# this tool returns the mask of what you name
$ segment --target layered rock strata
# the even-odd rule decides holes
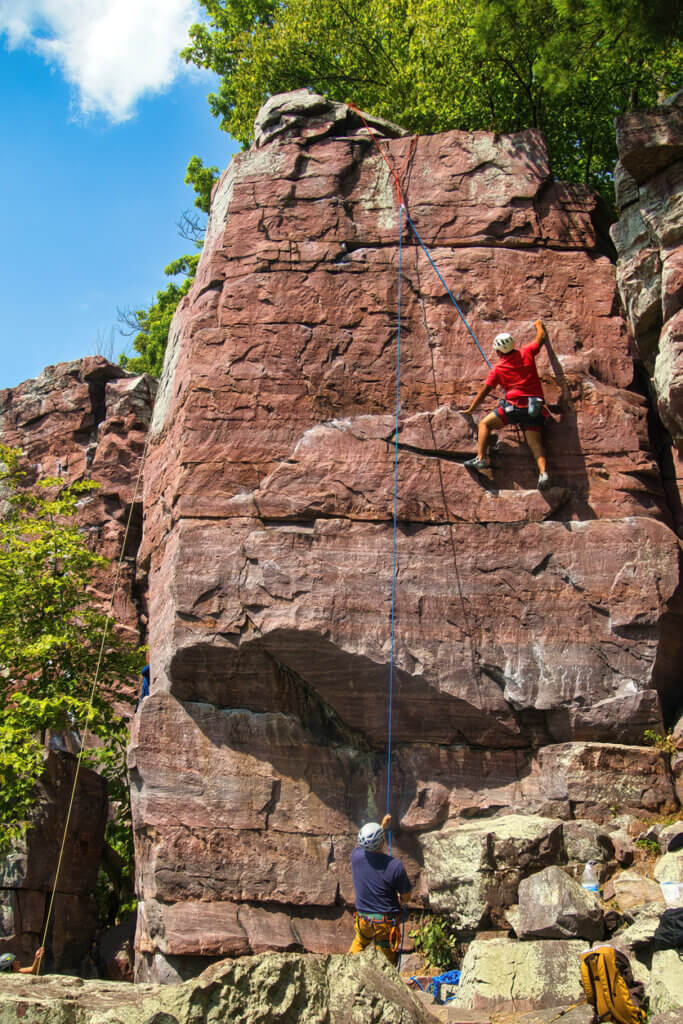
[[[30,482],[47,476],[60,477],[69,483],[89,477],[101,486],[79,504],[78,522],[97,552],[117,564],[130,518],[130,525],[113,612],[118,627],[134,642],[146,639],[145,579],[136,575],[136,557],[142,531],[142,493],[135,494],[157,383],[152,377],[131,375],[98,355],[47,367],[39,376],[10,389],[0,390],[0,442],[22,450]],[[114,577],[112,570],[101,573],[97,585],[104,605],[108,605]]]
[[[106,784],[100,776],[85,767],[80,770],[74,796],[70,824],[66,834],[57,887],[53,894],[67,816],[73,789],[77,758],[67,753],[51,751],[45,755],[45,769],[38,786],[36,806],[31,825],[24,839],[15,843],[0,861],[0,953],[13,952],[24,965],[30,963],[37,948],[41,945],[51,900],[53,904],[46,947],[46,964],[49,969],[77,968],[89,950],[97,923],[97,911],[94,894],[102,850],[107,812]]]
[[[380,816],[386,803],[389,666],[393,655],[391,806],[401,830],[394,842],[427,901],[422,836],[455,819],[521,809],[567,820],[581,813],[601,819],[610,805],[663,811],[678,805],[660,753],[619,745],[640,742],[645,729],[661,730],[678,688],[679,543],[648,426],[648,402],[638,390],[600,208],[589,190],[552,181],[543,140],[533,130],[510,136],[455,132],[414,140],[378,124],[385,157],[397,170],[411,218],[485,349],[502,328],[528,343],[537,316],[547,321],[553,351],[537,360],[554,420],[546,432],[553,488],[540,494],[530,454],[513,430],[501,433],[490,474],[471,475],[462,464],[476,450],[475,425],[462,414],[488,369],[401,212],[385,160],[355,112],[304,93],[269,101],[259,117],[256,146],[234,159],[214,190],[206,242],[194,287],[176,312],[152,426],[145,480],[144,555],[149,564],[152,695],[137,715],[130,755],[138,862],[140,977],[189,972],[200,957],[264,949],[343,950],[350,940],[348,855],[359,823]],[[398,436],[395,418],[400,283],[401,329]],[[392,528],[395,465],[397,525],[395,555]],[[394,644],[391,628],[395,556]]]
[[[617,119],[617,140],[620,159],[614,174],[620,218],[610,231],[619,256],[617,277],[620,292],[638,353],[648,379],[660,417],[669,435],[658,436],[658,446],[678,530],[683,530],[683,516],[681,512],[683,432],[683,254],[681,247],[683,236],[683,91],[653,110],[631,113]]]
[[[79,502],[76,520],[89,545],[111,562],[95,576],[93,591],[103,610],[109,611],[115,577],[119,576],[111,614],[118,630],[131,644],[143,643],[146,633],[146,578],[137,569],[137,553],[142,531],[142,496],[140,469],[157,384],[151,377],[131,375],[99,356],[47,367],[39,377],[0,392],[0,443],[21,449],[29,485],[44,477],[62,477],[68,484],[89,477],[101,486]],[[70,790],[66,781],[56,783],[55,772],[72,778],[68,755],[63,755],[67,767],[55,768],[57,754],[49,754],[38,824],[29,830],[21,850],[15,850],[0,876],[0,899],[3,903],[0,932],[0,949],[7,948],[30,959],[40,942],[67,814]],[[50,966],[77,968],[91,944],[98,920],[92,894],[96,882],[106,816],[106,786],[90,772],[81,773],[83,794],[78,799],[84,806],[70,826],[65,861],[54,906],[53,933],[49,946]],[[77,754],[80,745],[74,742],[70,748]],[[120,709],[129,714],[129,703]]]

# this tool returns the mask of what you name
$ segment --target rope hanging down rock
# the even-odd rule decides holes
[[[120,580],[122,566],[136,500],[138,493],[150,435],[148,430],[136,480],[116,571],[102,636],[95,673],[90,693],[82,739],[72,786],[55,875],[45,922],[41,946],[45,947],[57,889],[72,813],[81,765],[86,742],[89,724],[92,714],[94,696],[98,683],[108,630],[113,617],[114,603]],[[40,975],[42,959],[36,972]]]
[[[396,611],[398,495],[399,418],[400,410],[400,353],[401,343],[403,222],[404,215],[409,226],[487,365],[491,364],[453,294],[443,277],[408,213],[401,184],[401,176],[379,143],[375,133],[357,106],[349,101],[348,106],[358,115],[388,169],[394,183],[399,214],[398,241],[399,258],[398,263],[397,324],[396,388],[393,514],[391,606],[390,629],[390,661],[389,670],[386,814],[390,814],[394,668]],[[416,141],[415,136],[411,142],[408,158],[412,155]],[[388,833],[388,850],[392,852],[391,829]]]

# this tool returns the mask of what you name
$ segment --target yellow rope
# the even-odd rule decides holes
[[[44,950],[46,942],[60,874],[80,770],[87,737],[89,723],[92,715],[94,694],[97,686],[109,625],[113,616],[113,606],[119,583],[122,565],[131,523],[133,511],[138,492],[149,441],[154,402],[150,415],[150,422],[137,476],[116,571],[115,578],[104,627],[93,684],[91,688],[86,719],[72,787],[54,881],[46,918],[41,946]],[[36,972],[40,974],[43,958],[41,957]]]

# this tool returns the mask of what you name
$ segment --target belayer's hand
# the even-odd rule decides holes
[[[386,814],[383,818],[381,824],[382,830],[387,831],[391,826],[391,814]]]

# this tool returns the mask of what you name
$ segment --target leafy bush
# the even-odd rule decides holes
[[[670,755],[674,754],[677,749],[677,739],[671,730],[662,735],[652,730],[644,730],[643,739],[646,745],[653,746],[662,751]]]
[[[113,709],[114,699],[119,707],[129,701],[130,684],[137,679],[143,654],[139,648],[120,640],[92,593],[95,574],[107,565],[106,560],[88,548],[85,537],[72,521],[78,506],[98,485],[88,480],[67,486],[57,478],[42,479],[36,488],[26,489],[26,474],[21,468],[19,451],[0,444],[0,494],[2,501],[0,528],[0,854],[29,827],[36,798],[36,785],[43,771],[43,754],[47,730],[86,732],[102,741],[98,747],[86,746],[82,761],[105,777],[112,810],[105,837],[122,861],[122,872],[132,878],[133,850],[129,795],[125,757],[128,735],[125,718]]]
[[[417,929],[409,933],[414,940],[416,949],[421,953],[430,967],[445,970],[454,966],[458,952],[458,940],[452,925],[446,918],[439,916],[428,916],[421,921]]]

